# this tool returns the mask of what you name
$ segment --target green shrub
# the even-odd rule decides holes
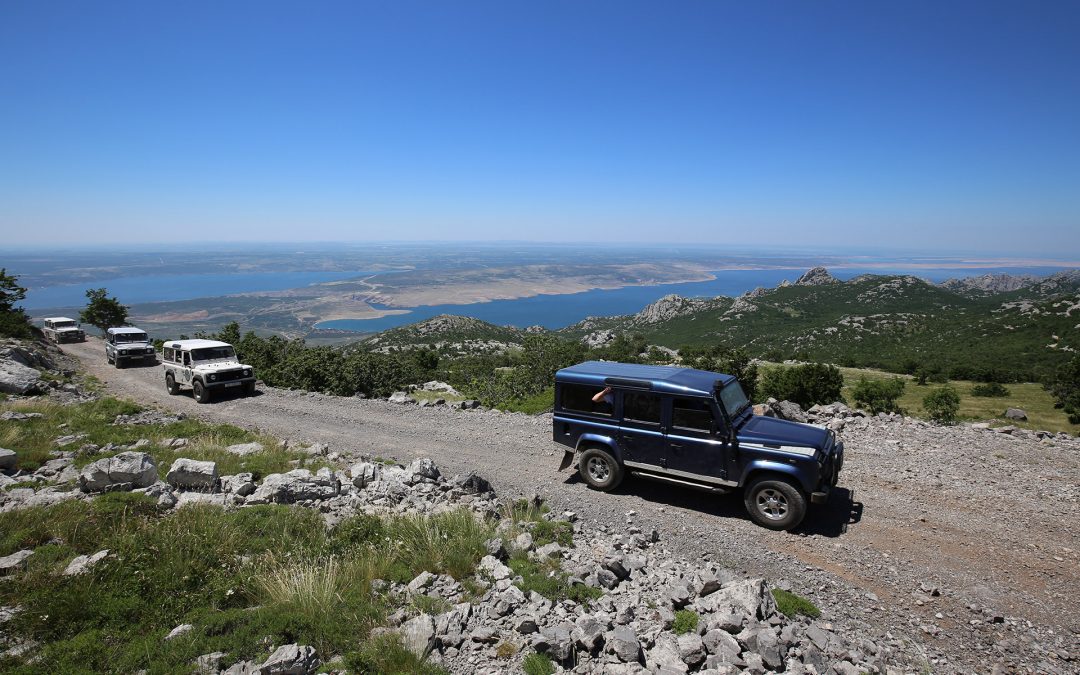
[[[672,628],[673,632],[680,635],[688,633],[696,629],[699,622],[699,615],[694,611],[682,609],[675,612]]]
[[[794,402],[805,408],[818,404],[827,404],[842,400],[843,376],[837,367],[825,364],[811,363],[801,365],[772,368],[765,371],[758,386],[758,392],[761,399],[770,397]]]
[[[997,398],[1010,396],[1010,390],[1001,383],[993,382],[991,383],[978,384],[972,387],[971,391],[971,395],[977,397],[992,397]]]
[[[802,615],[811,618],[816,618],[820,617],[821,613],[820,609],[808,600],[791,592],[780,589],[772,589],[772,593],[776,603],[778,611],[790,618],[794,618],[797,615]]]
[[[744,349],[730,349],[718,344],[706,347],[683,346],[678,350],[682,365],[687,367],[733,375],[738,379],[749,401],[756,401],[759,375],[757,365]],[[661,353],[664,358],[668,358]]]
[[[870,380],[865,377],[861,377],[851,388],[851,394],[856,406],[869,409],[874,414],[882,412],[900,412],[897,402],[903,394],[905,387],[905,381],[900,378]]]
[[[923,408],[932,420],[942,423],[951,423],[956,421],[960,405],[960,396],[952,386],[944,386],[936,389],[927,394],[923,400]]]
[[[1051,381],[1047,384],[1047,388],[1055,398],[1055,407],[1063,409],[1071,424],[1080,424],[1080,356],[1076,356],[1066,364],[1059,368]]]
[[[525,657],[522,664],[522,668],[525,675],[552,675],[555,671],[555,666],[551,658],[545,654],[534,652]]]

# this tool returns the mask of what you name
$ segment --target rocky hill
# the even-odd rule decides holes
[[[505,326],[498,326],[475,318],[451,315],[440,315],[416,323],[387,330],[365,340],[360,343],[377,351],[388,351],[394,349],[406,349],[430,346],[442,351],[458,354],[496,352],[520,346],[522,339],[531,331]]]

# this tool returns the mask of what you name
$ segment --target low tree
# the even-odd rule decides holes
[[[856,406],[866,408],[875,414],[881,412],[901,412],[897,402],[903,394],[905,387],[905,380],[898,378],[871,380],[861,376],[851,389],[851,394]]]
[[[679,350],[682,365],[692,368],[734,375],[739,381],[748,398],[752,402],[756,400],[759,376],[757,364],[753,362],[748,352],[742,349],[734,349],[719,345],[713,345],[706,347],[698,347],[686,346]]]
[[[951,423],[956,421],[960,405],[960,397],[957,391],[952,387],[948,385],[934,389],[923,398],[923,407],[930,419],[940,423]]]
[[[29,318],[23,309],[14,306],[25,298],[26,289],[17,283],[17,276],[6,274],[6,268],[0,268],[0,335],[7,337],[30,337],[32,333]]]
[[[1055,407],[1063,409],[1071,424],[1080,424],[1080,356],[1076,356],[1068,363],[1061,366],[1047,387],[1055,399]]]
[[[84,323],[95,326],[104,332],[109,328],[122,326],[127,323],[129,308],[121,304],[115,297],[109,298],[105,288],[87,290],[88,305],[80,312],[80,320]]]
[[[802,365],[767,369],[762,376],[758,388],[760,398],[773,398],[795,402],[804,408],[817,404],[827,404],[842,400],[843,377],[838,368],[827,364],[811,363]]]

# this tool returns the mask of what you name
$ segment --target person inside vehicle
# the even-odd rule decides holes
[[[605,406],[607,410],[612,410],[614,397],[611,386],[607,386],[591,398],[593,402]]]

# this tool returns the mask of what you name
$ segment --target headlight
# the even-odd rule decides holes
[[[152,354],[154,353],[154,349],[152,347],[150,348],[146,348],[145,352],[148,354]]]
[[[209,375],[209,380],[212,381],[216,381],[217,377],[217,375],[216,374],[213,374]]]
[[[250,369],[245,369],[244,372],[244,376],[246,377],[250,377],[252,374],[252,370]]]

